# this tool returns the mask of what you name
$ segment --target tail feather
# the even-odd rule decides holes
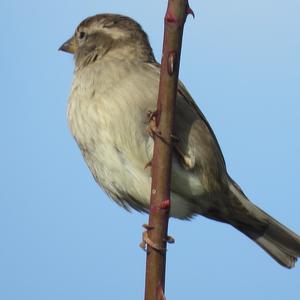
[[[293,254],[291,254],[285,250],[283,250],[272,241],[268,240],[268,237],[261,236],[263,237],[260,237],[255,240],[254,241],[260,246],[280,264],[285,267],[290,268],[296,267],[295,266],[295,264],[297,260],[297,256]]]
[[[295,233],[266,213],[247,199],[247,198],[238,186],[233,181],[230,187],[232,194],[232,220],[231,224],[250,238],[266,251],[271,256],[280,264],[288,268],[292,268],[294,267],[298,257],[300,257],[300,237]]]
[[[300,244],[295,249],[295,246],[285,242],[286,236],[290,233],[283,233],[285,234],[280,233],[280,235],[269,234],[269,228],[275,226],[270,224],[267,229],[261,236],[257,236],[257,234],[253,234],[249,229],[246,230],[240,227],[235,227],[249,237],[263,249],[274,259],[280,264],[285,267],[289,268],[293,268],[300,254],[299,250]],[[277,223],[280,225],[282,224]]]

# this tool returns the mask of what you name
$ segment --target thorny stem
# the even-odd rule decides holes
[[[152,163],[152,182],[151,191],[148,236],[152,243],[147,243],[146,281],[145,286],[145,300],[161,300],[165,299],[164,293],[165,285],[166,249],[169,213],[170,209],[170,192],[172,152],[172,142],[174,117],[181,49],[183,30],[186,18],[189,13],[194,14],[189,7],[188,0],[169,0],[165,18],[165,26],[163,48],[163,55],[161,65],[159,92],[155,117],[156,127],[160,130],[160,135],[154,135],[154,147]]]

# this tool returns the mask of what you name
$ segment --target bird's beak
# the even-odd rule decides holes
[[[74,36],[72,37],[60,46],[59,51],[63,51],[68,53],[72,53],[73,54],[76,50],[76,45]]]

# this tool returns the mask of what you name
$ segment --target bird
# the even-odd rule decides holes
[[[148,129],[149,116],[155,112],[159,85],[160,67],[155,58],[147,35],[139,23],[127,16],[109,13],[103,13],[84,19],[77,27],[74,34],[58,49],[74,55],[75,68],[71,90],[68,100],[67,117],[70,129],[95,180],[111,199],[127,210],[133,209],[142,212],[149,212],[151,184],[151,167],[145,168],[152,158],[154,141]],[[293,268],[300,254],[300,237],[295,233],[269,215],[249,200],[237,183],[228,174],[222,152],[213,130],[198,106],[180,80],[176,99],[174,135],[178,138],[172,160],[170,217],[184,220],[188,220],[198,215],[233,226],[256,243],[281,265],[287,268]]]

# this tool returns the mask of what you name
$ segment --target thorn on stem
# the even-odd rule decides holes
[[[156,214],[158,211],[158,207],[154,205],[150,207],[150,212],[154,214]]]
[[[171,244],[175,243],[175,239],[171,236],[166,236],[168,237],[164,240],[168,243]]]
[[[193,11],[190,7],[188,3],[187,4],[186,13],[187,15],[191,14],[193,17],[194,19],[195,17],[195,15]]]
[[[162,201],[160,205],[160,209],[169,209],[170,207],[170,199],[166,199]]]
[[[168,10],[165,17],[165,21],[170,23],[174,23],[176,22],[176,18],[172,12],[168,9]]]
[[[148,224],[143,224],[142,226],[147,230],[149,231],[155,228],[153,227],[155,226],[152,226]]]

